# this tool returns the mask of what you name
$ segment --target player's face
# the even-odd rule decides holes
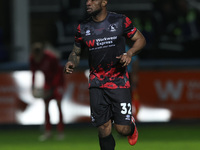
[[[38,43],[37,42],[34,46],[33,44],[32,53],[33,59],[37,62],[38,62],[42,59],[44,50],[43,49],[42,45]]]
[[[88,14],[94,16],[98,14],[98,13],[102,11],[102,4],[103,0],[87,0],[86,2],[87,12]]]

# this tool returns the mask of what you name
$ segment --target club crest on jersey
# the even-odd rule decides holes
[[[86,36],[87,36],[91,35],[91,31],[90,30],[86,30]]]
[[[109,27],[109,29],[111,32],[115,32],[116,30],[116,25],[115,24],[111,24]]]

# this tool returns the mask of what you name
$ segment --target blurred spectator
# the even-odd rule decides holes
[[[59,61],[55,54],[52,53],[52,52],[45,49],[43,44],[38,42],[33,44],[32,47],[30,59],[30,68],[32,72],[33,76],[32,77],[32,92],[34,97],[41,98],[44,100],[45,106],[45,130],[44,134],[40,137],[40,140],[43,141],[51,137],[52,134],[51,131],[50,115],[48,110],[50,101],[54,99],[57,101],[59,113],[59,122],[57,127],[58,133],[57,139],[63,139],[64,137],[64,128],[63,117],[61,107],[61,103],[63,92],[63,79],[64,81],[63,74],[63,70],[59,63]],[[44,73],[45,81],[44,86],[42,90],[38,89],[34,86],[35,78],[35,73],[38,69]]]

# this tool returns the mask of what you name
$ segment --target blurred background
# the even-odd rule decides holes
[[[136,96],[133,99],[133,112],[138,122],[158,122],[185,121],[200,121],[200,52],[199,48],[200,36],[200,0],[122,0],[110,0],[108,6],[108,10],[124,14],[130,18],[135,26],[143,33],[147,41],[147,45],[137,57],[136,72],[133,71],[137,77],[137,86],[134,92]],[[42,100],[38,98],[34,98],[31,93],[31,74],[29,66],[29,57],[31,44],[38,41],[45,43],[45,47],[53,51],[59,56],[61,65],[64,65],[72,48],[74,40],[74,33],[77,26],[83,19],[87,17],[85,10],[85,0],[0,0],[0,124],[39,125],[44,122],[44,114],[44,105]],[[62,102],[62,108],[64,115],[64,120],[65,124],[84,122],[90,122],[89,96],[88,93],[88,71],[87,52],[83,51],[81,59],[81,63],[72,76],[65,76],[65,92]],[[51,120],[54,124],[58,122],[58,112],[55,101],[50,103]],[[40,85],[43,81],[42,74],[38,73],[37,81]]]

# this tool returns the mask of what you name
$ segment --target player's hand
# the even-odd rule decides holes
[[[71,74],[73,71],[75,67],[75,64],[70,61],[68,61],[65,66],[64,71],[66,74]]]
[[[115,57],[120,60],[120,62],[122,65],[122,67],[128,66],[130,64],[131,60],[131,56],[127,55],[127,53],[123,53],[122,55]]]
[[[33,97],[38,98],[43,98],[44,93],[43,89],[40,89],[34,88],[33,87],[32,92]]]
[[[48,99],[52,98],[53,94],[53,89],[47,89],[49,90],[44,90],[43,98],[44,100],[48,100]]]

